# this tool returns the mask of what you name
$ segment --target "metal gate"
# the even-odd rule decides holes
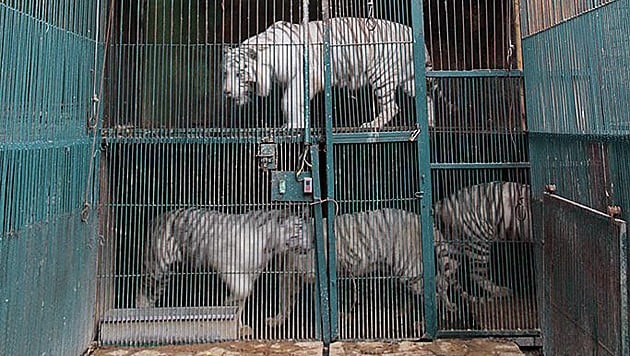
[[[626,222],[555,195],[545,194],[543,201],[544,228],[543,267],[543,326],[545,330],[545,351],[551,354],[599,354],[622,355],[627,354],[628,350],[627,229]]]
[[[98,1],[12,1],[2,0],[0,4],[0,323],[0,354],[81,354],[93,340],[97,243],[97,217],[95,212],[97,185],[94,177],[98,167],[97,131],[102,67],[103,35],[99,13],[103,4]]]
[[[269,339],[415,339],[447,334],[537,335],[537,325],[531,234],[503,234],[510,222],[488,221],[495,210],[514,217],[517,211],[520,225],[529,225],[528,190],[516,192],[513,184],[529,189],[517,12],[511,2],[488,0],[482,4],[354,1],[228,1],[158,0],[157,2],[115,1],[110,14],[114,38],[109,48],[101,170],[102,242],[99,270],[99,338],[102,343],[195,342],[240,338]],[[497,187],[483,194],[488,207],[473,217],[450,210],[448,202],[483,187]],[[459,226],[480,220],[497,226],[467,234],[437,218],[436,207]],[[474,210],[480,202],[464,198],[458,204]],[[482,254],[469,254],[477,238],[484,247]],[[502,293],[488,293],[479,286],[493,284]],[[214,252],[205,256],[199,245]],[[518,268],[508,268],[516,258]]]

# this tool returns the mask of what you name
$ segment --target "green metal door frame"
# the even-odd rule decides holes
[[[418,165],[420,180],[417,195],[420,200],[420,206],[422,229],[422,252],[424,287],[424,308],[425,332],[424,338],[433,339],[437,333],[437,312],[435,294],[435,275],[432,206],[432,192],[431,171],[429,150],[428,119],[426,97],[426,76],[424,42],[424,27],[422,2],[412,1],[412,22],[415,86],[416,132],[403,132],[334,134],[332,124],[332,92],[330,38],[330,10],[329,1],[322,0],[324,28],[323,37],[325,117],[324,143],[326,152],[324,165],[320,168],[326,168],[326,194],[327,213],[326,218],[328,262],[327,266],[322,266],[320,262],[325,260],[324,252],[319,248],[324,244],[317,228],[318,273],[324,273],[327,269],[328,295],[324,293],[325,285],[319,279],[320,295],[320,305],[329,305],[329,310],[322,308],[321,313],[323,320],[323,340],[326,345],[330,342],[339,338],[339,309],[337,288],[336,245],[333,224],[336,209],[334,183],[334,145],[344,143],[397,142],[408,142],[411,136],[415,140],[419,159]],[[313,171],[318,172],[317,150],[313,147],[311,156],[313,164]],[[321,214],[321,203],[315,206],[316,222],[322,223],[317,214]],[[319,184],[315,184],[315,189],[319,189]],[[316,191],[316,197],[320,195]]]

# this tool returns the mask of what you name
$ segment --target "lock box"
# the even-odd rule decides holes
[[[291,201],[296,202],[304,202],[313,201],[313,183],[312,172],[303,172],[297,177],[294,171],[272,171],[272,187],[271,191],[272,197],[272,201],[283,201],[287,202]]]

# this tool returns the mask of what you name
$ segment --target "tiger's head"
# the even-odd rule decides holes
[[[300,254],[307,254],[313,247],[313,236],[307,232],[305,228],[305,218],[285,211],[277,213],[273,218],[273,224],[271,233],[280,239],[274,239],[266,244],[265,249],[267,253],[280,253],[289,251]]]
[[[225,96],[233,100],[239,105],[244,105],[251,101],[250,94],[255,91],[258,96],[268,96],[271,90],[271,71],[268,65],[265,65],[259,55],[259,46],[247,45],[243,45],[235,48],[225,48],[224,53],[223,73],[224,75],[223,92]]]

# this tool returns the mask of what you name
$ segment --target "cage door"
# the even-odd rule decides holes
[[[543,304],[542,315],[545,352],[549,354],[563,353],[570,354],[578,354],[588,350],[597,354],[628,354],[628,337],[627,242],[627,227],[626,222],[556,195],[545,193],[543,200],[544,235],[543,254]]]

